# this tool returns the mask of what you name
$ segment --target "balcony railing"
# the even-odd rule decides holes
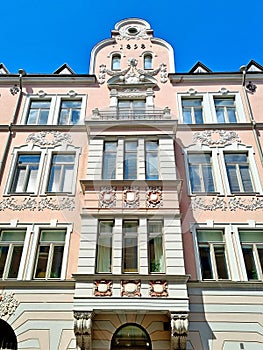
[[[171,119],[171,115],[170,110],[167,106],[163,109],[152,108],[146,109],[123,109],[125,108],[118,109],[114,108],[105,110],[100,110],[96,107],[92,112],[92,120],[101,120],[105,121],[114,120],[164,120]]]

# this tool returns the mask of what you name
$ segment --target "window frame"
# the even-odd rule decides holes
[[[42,93],[27,95],[22,114],[21,120],[21,124],[28,125],[40,126],[47,125],[57,125],[62,127],[78,125],[83,125],[85,118],[85,110],[87,99],[87,95],[75,93],[72,96],[71,91],[67,94],[56,94],[58,95]],[[80,118],[78,124],[59,124],[60,108],[62,101],[81,101],[80,112]],[[27,124],[27,119],[32,101],[38,102],[41,101],[51,101],[47,124]]]
[[[139,261],[139,221],[137,220],[130,219],[126,220],[123,220],[122,223],[122,269],[124,274],[130,274],[135,273],[135,274],[139,273],[139,266],[140,268]],[[134,260],[136,263],[134,269],[128,268],[124,266],[128,265],[126,264],[127,260],[127,254],[132,255],[132,254],[125,252],[125,251],[129,245],[126,244],[126,239],[130,239],[136,241],[136,243],[134,251],[134,253],[136,249],[136,261]],[[131,232],[127,232],[125,228],[126,223],[127,224],[132,224],[136,227],[136,231]],[[128,261],[130,260],[128,256]]]
[[[148,266],[149,272],[150,274],[159,273],[165,273],[165,254],[164,245],[163,226],[163,222],[162,220],[154,219],[150,219],[148,220],[147,221],[147,228],[148,248]],[[155,247],[152,247],[151,242],[151,240],[156,238],[160,236],[161,240],[162,262],[155,262],[156,258],[153,260],[152,254],[154,249],[154,253],[153,255],[156,256]],[[155,232],[151,232],[150,227],[150,225],[155,224],[155,223],[161,227],[161,232],[157,233]],[[158,270],[158,264],[160,264],[160,268]],[[153,242],[154,246],[155,242]]]
[[[103,180],[116,179],[117,159],[117,155],[119,146],[118,144],[118,140],[114,140],[104,139],[103,142],[103,149],[102,162],[101,177]],[[106,160],[108,155],[110,155],[110,158],[113,154],[114,156],[114,169],[112,173],[114,175],[110,176],[105,176],[107,172],[107,175],[109,175],[109,170],[106,165]],[[115,143],[116,145],[116,149],[113,153],[113,151],[107,151],[105,145],[110,143]]]
[[[67,272],[69,255],[69,248],[70,238],[73,231],[72,224],[58,224],[52,221],[50,225],[40,225],[36,224],[34,227],[32,240],[31,251],[28,262],[26,277],[27,280],[65,280]],[[36,278],[34,277],[37,264],[38,252],[40,235],[42,230],[46,231],[48,230],[52,231],[61,230],[65,230],[65,235],[63,255],[62,260],[61,273],[59,278]]]
[[[143,59],[143,64],[144,70],[148,71],[153,69],[153,54],[150,52],[146,52],[145,54],[144,52]],[[149,62],[146,62],[146,58],[150,58],[150,65]],[[149,67],[146,66],[149,64]]]
[[[145,171],[145,180],[158,180],[160,175],[160,154],[159,156],[160,151],[159,140],[155,140],[145,139],[144,142],[144,151]],[[151,171],[150,173],[149,167],[151,167],[150,162],[151,156],[156,154],[157,162],[157,167],[158,168],[154,167],[156,170],[156,174],[155,172],[154,176],[150,176]],[[153,149],[147,149],[147,144],[149,143],[153,143],[157,144],[157,145],[156,149],[152,150]]]
[[[187,97],[182,97],[181,99],[182,113],[183,123],[186,124],[204,124],[204,111],[203,102],[203,98],[202,96],[198,96],[194,97],[189,96]],[[185,122],[184,113],[184,108],[186,108],[190,110],[191,119],[191,123],[187,123]],[[184,101],[194,101],[192,100],[201,101],[200,107],[198,106],[194,106],[193,104],[190,106],[184,106]],[[202,123],[197,123],[196,118],[196,108],[200,109],[201,111],[202,119]]]
[[[98,220],[98,231],[97,235],[96,254],[96,273],[112,273],[113,263],[113,232],[114,226],[115,224],[114,219],[101,219],[103,220]],[[100,254],[104,254],[102,253],[100,253],[100,238],[103,236],[110,238],[109,255],[109,271],[100,271],[99,266],[98,268],[99,264]],[[104,223],[110,223],[111,225],[111,231],[109,232],[101,232],[101,224]]]
[[[225,95],[218,96],[214,95],[213,98],[214,108],[216,116],[217,123],[219,124],[223,123],[224,124],[233,124],[237,123],[238,119],[238,112],[237,107],[236,100],[235,96],[223,96]],[[216,105],[216,101],[219,101],[217,100],[228,101],[233,101],[233,106],[227,105],[227,103],[222,104],[224,105],[218,106]],[[223,113],[224,121],[222,122],[220,121],[219,123],[218,118],[217,110],[218,108],[223,111],[222,115]],[[230,121],[230,116],[228,110],[229,107],[232,110],[234,110],[235,116],[235,122]]]
[[[111,70],[114,71],[120,71],[121,69],[121,54],[118,52],[116,52],[112,54],[111,59]],[[115,62],[116,59],[118,59],[118,62]],[[113,65],[116,65],[117,63],[117,68]]]

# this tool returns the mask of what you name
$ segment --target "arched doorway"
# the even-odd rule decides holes
[[[136,324],[130,323],[131,324],[126,324],[120,327],[114,334],[111,343],[111,350],[151,350],[151,341],[149,336],[147,332],[140,326]]]
[[[17,350],[17,339],[15,334],[12,328],[8,323],[3,320],[0,319],[0,350],[5,350],[3,349],[10,350]]]

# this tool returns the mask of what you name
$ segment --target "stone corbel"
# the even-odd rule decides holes
[[[90,350],[91,348],[91,341],[92,321],[92,313],[90,312],[74,312],[74,319],[75,317],[74,324],[74,331],[76,338],[76,340],[77,348],[81,350]]]
[[[186,348],[187,343],[188,325],[188,314],[171,314],[171,350],[185,350]]]

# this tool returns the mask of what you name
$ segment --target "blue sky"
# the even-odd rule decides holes
[[[253,59],[263,66],[263,26],[262,22],[263,0],[248,1],[240,0],[203,1],[193,0],[132,1],[108,0],[93,1],[89,0],[50,0],[40,1],[10,0],[1,2],[0,31],[1,35],[0,50],[0,62],[4,64],[11,73],[17,73],[19,68],[23,68],[29,73],[52,73],[63,64],[67,63],[77,74],[88,73],[90,53],[96,43],[109,37],[114,26],[117,22],[125,18],[134,17],[142,18],[150,23],[155,36],[167,41],[174,47],[176,68],[176,72],[188,72],[196,62],[200,61],[213,71],[238,71],[240,66],[246,64]]]

